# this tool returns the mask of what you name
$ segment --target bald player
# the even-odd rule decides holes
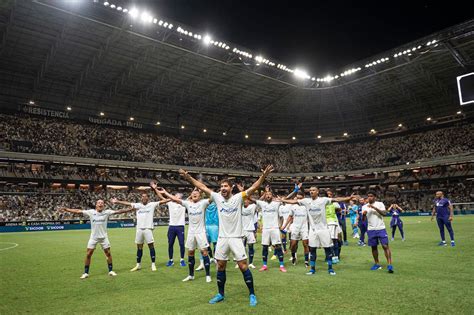
[[[434,204],[432,210],[432,215],[431,222],[436,214],[436,219],[440,233],[441,239],[439,246],[446,246],[444,226],[448,231],[450,236],[451,242],[451,246],[453,247],[455,246],[454,233],[452,226],[453,214],[453,207],[450,200],[444,197],[444,193],[441,191],[437,191],[435,197],[433,201]]]
[[[105,201],[100,199],[96,201],[95,209],[84,210],[65,208],[60,208],[59,211],[83,215],[89,217],[91,228],[91,234],[87,245],[84,272],[80,279],[85,279],[89,277],[89,272],[91,259],[97,244],[100,244],[106,256],[108,265],[108,276],[114,276],[118,275],[113,271],[112,254],[111,256],[110,244],[107,232],[107,225],[109,216],[128,212],[136,210],[132,207],[118,211],[110,210],[105,210]]]
[[[150,202],[148,193],[144,192],[141,195],[141,203],[131,203],[127,201],[120,201],[115,198],[111,200],[113,204],[121,204],[126,206],[130,206],[136,209],[136,235],[135,242],[137,246],[136,266],[129,271],[135,272],[141,269],[141,261],[143,253],[143,246],[145,242],[148,246],[151,260],[151,271],[156,271],[157,270],[155,262],[156,258],[153,233],[154,227],[154,212],[159,205],[169,202],[169,200],[161,200],[157,202]]]

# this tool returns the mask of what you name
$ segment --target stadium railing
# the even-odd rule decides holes
[[[40,154],[24,153],[4,151],[0,151],[0,161],[23,162],[48,162],[70,164],[78,164],[99,167],[122,168],[129,168],[145,170],[177,172],[180,168],[184,168],[193,173],[197,173],[221,175],[258,177],[261,173],[248,171],[217,168],[194,167],[188,166],[159,164],[148,162],[134,162],[86,158],[63,156]],[[393,166],[355,170],[351,170],[336,172],[304,173],[287,173],[277,172],[273,173],[272,177],[316,177],[364,174],[370,174],[384,172],[393,172],[413,169],[425,167],[434,167],[442,165],[466,163],[470,163],[474,162],[474,152],[467,152],[467,153],[424,160],[417,160],[411,163],[407,164]]]

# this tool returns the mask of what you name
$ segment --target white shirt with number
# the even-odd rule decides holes
[[[196,202],[190,200],[186,200],[182,201],[182,205],[187,209],[189,221],[188,234],[197,234],[206,232],[205,225],[205,211],[209,204],[209,199],[203,199]]]
[[[309,216],[308,215],[310,226],[313,230],[320,230],[327,229],[326,210],[326,205],[331,203],[333,201],[329,198],[325,197],[318,197],[315,199],[309,198],[305,198],[298,201],[299,205],[305,206],[308,212]]]
[[[107,225],[109,216],[116,213],[116,211],[110,210],[104,210],[100,212],[94,209],[88,210],[83,210],[82,213],[89,217],[91,226],[91,238],[96,239],[103,239],[107,238]]]
[[[257,206],[256,204],[251,204],[247,207],[243,206],[242,216],[243,231],[254,231],[255,229],[255,223],[254,219]]]
[[[136,214],[137,225],[137,229],[154,229],[154,223],[153,221],[155,209],[158,205],[159,207],[159,202],[149,202],[145,205],[142,203],[131,203],[131,206],[136,209],[137,209]]]
[[[219,238],[238,238],[243,237],[242,220],[242,209],[244,200],[247,196],[245,191],[234,195],[226,200],[220,193],[212,192],[211,195],[211,200],[215,202],[218,210],[219,226]]]
[[[263,225],[263,229],[279,229],[279,210],[281,203],[281,202],[272,201],[269,203],[265,201],[259,200],[255,201],[259,207],[260,207],[262,215]]]
[[[369,207],[369,204],[367,204],[362,207],[362,211],[366,213],[368,225],[368,230],[381,230],[385,229],[385,224],[383,220],[383,216],[379,214],[376,210]],[[376,201],[372,204],[372,205],[378,209],[383,211],[385,210],[385,206],[382,202]]]
[[[169,211],[169,226],[184,226],[185,224],[185,211],[186,211],[185,207],[177,203],[173,202],[168,202],[167,204]]]

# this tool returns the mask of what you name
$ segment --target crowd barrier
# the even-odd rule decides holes
[[[19,222],[0,222],[0,233],[11,232],[30,232],[47,231],[70,230],[90,229],[90,225],[80,220],[71,220],[67,221],[41,221]],[[128,228],[135,227],[135,223],[132,219],[128,220],[113,221],[108,223],[108,228]],[[401,216],[430,216],[432,212],[410,212],[408,213],[402,213]],[[154,221],[155,226],[167,226],[170,218],[161,218]],[[470,215],[474,214],[474,210],[462,210],[458,211],[454,211],[454,215]]]

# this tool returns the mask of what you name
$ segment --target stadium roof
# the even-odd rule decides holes
[[[0,6],[0,102],[3,107],[16,107],[34,99],[36,106],[64,110],[68,107],[79,115],[99,117],[101,111],[105,117],[126,120],[130,117],[143,124],[154,125],[159,121],[160,131],[202,136],[204,128],[206,137],[249,142],[282,143],[317,141],[317,134],[325,138],[347,134],[351,136],[377,131],[397,129],[399,123],[411,129],[424,125],[427,117],[437,118],[456,114],[460,109],[456,87],[456,77],[471,70],[474,62],[474,19],[346,67],[329,75],[314,75],[300,69],[281,70],[283,63],[266,56],[262,59],[241,46],[216,39],[216,43],[205,43],[205,35],[174,21],[154,22],[152,14],[133,18],[132,14],[117,10],[117,6],[126,6],[126,2],[117,1],[113,8],[102,1],[34,1],[18,0],[3,2]],[[473,111],[466,107],[463,112]]]

